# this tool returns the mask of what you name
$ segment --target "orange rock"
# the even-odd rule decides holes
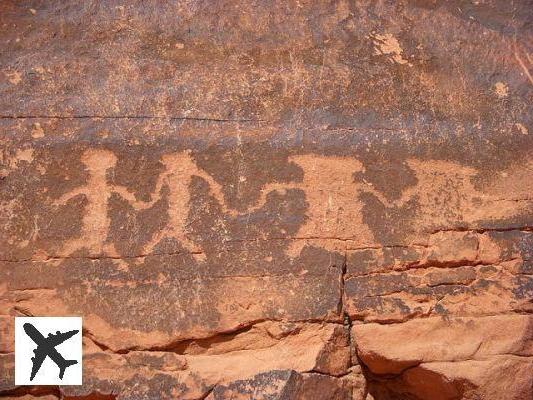
[[[2,0],[0,8],[0,396],[98,400],[121,399],[245,399],[460,400],[526,399],[531,397],[531,333],[533,306],[533,141],[531,122],[531,4],[527,1],[322,1],[244,0],[148,2],[56,1],[27,2]],[[20,316],[83,316],[84,383],[81,387],[19,388],[13,386],[13,318]]]
[[[410,367],[429,362],[475,360],[490,356],[510,354],[518,356],[528,357],[533,355],[533,317],[525,315],[502,315],[474,318],[445,318],[434,317],[414,320],[403,323],[387,325],[373,324],[356,324],[352,329],[358,355],[362,361],[374,374],[397,374]]]

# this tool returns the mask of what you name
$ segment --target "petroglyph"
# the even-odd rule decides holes
[[[376,55],[385,55],[390,56],[391,60],[399,64],[404,64],[412,66],[403,56],[403,50],[400,45],[397,39],[393,35],[389,33],[383,34],[376,34],[371,37],[374,43]]]
[[[9,82],[14,85],[17,85],[22,81],[20,72],[14,71],[7,71],[3,73],[6,75],[6,76]]]
[[[188,151],[163,156],[162,161],[166,168],[165,172],[159,176],[152,200],[147,202],[139,201],[134,196],[126,187],[108,184],[106,176],[107,171],[115,167],[117,159],[112,152],[105,150],[88,150],[82,156],[82,161],[88,171],[89,175],[86,185],[75,189],[53,202],[55,206],[63,205],[71,199],[82,194],[87,200],[87,204],[82,221],[82,227],[80,237],[68,240],[63,246],[59,256],[68,256],[81,249],[87,249],[91,255],[98,255],[105,254],[113,256],[118,256],[112,243],[106,243],[110,224],[110,219],[108,213],[108,201],[113,193],[117,193],[131,204],[135,210],[142,210],[152,207],[161,197],[161,191],[164,186],[168,187],[170,193],[168,206],[169,218],[165,228],[158,232],[146,246],[146,252],[150,252],[164,237],[177,239],[188,251],[195,253],[202,250],[187,238],[186,231],[187,217],[189,213],[189,185],[193,176],[199,176],[208,182],[211,192],[220,203],[224,204],[220,186],[207,174],[196,166]]]
[[[147,254],[151,253],[156,245],[165,238],[173,238],[179,241],[182,246],[188,251],[192,253],[196,253],[197,258],[202,259],[201,249],[187,237],[187,220],[190,210],[190,192],[189,186],[193,176],[197,176],[207,181],[210,191],[220,204],[224,205],[224,201],[220,185],[209,175],[204,171],[198,168],[191,156],[190,151],[169,154],[162,156],[162,162],[165,166],[165,170],[159,177],[156,186],[155,192],[150,202],[140,202],[135,200],[129,192],[122,190],[119,194],[132,203],[133,207],[137,210],[148,208],[152,206],[156,201],[160,199],[162,189],[165,185],[169,189],[168,212],[169,218],[164,228],[155,234],[150,241],[145,247],[144,252]]]
[[[107,207],[108,201],[112,193],[116,193],[128,201],[133,208],[138,211],[152,207],[161,197],[163,188],[168,188],[168,220],[164,228],[157,232],[145,246],[143,253],[149,255],[164,238],[175,238],[188,252],[195,253],[201,257],[202,249],[188,238],[187,218],[190,212],[190,184],[193,176],[202,177],[208,184],[210,192],[221,206],[224,213],[234,216],[239,215],[238,211],[226,206],[221,186],[208,174],[196,165],[189,151],[163,155],[162,160],[166,170],[159,176],[151,201],[138,201],[126,187],[107,184],[106,172],[115,166],[116,158],[111,152],[102,150],[93,150],[83,153],[82,160],[89,173],[87,185],[71,191],[55,201],[56,205],[64,204],[71,199],[79,195],[84,195],[88,202],[82,221],[82,231],[80,236],[65,242],[60,255],[65,256],[83,248],[87,249],[94,255],[103,254],[117,255],[113,245],[106,242],[110,223]],[[359,243],[365,243],[373,241],[371,233],[362,221],[362,204],[357,200],[361,185],[354,182],[353,174],[363,168],[359,161],[347,158],[303,155],[291,157],[290,161],[294,162],[304,170],[304,178],[302,183],[286,184],[273,183],[265,187],[257,204],[249,209],[247,213],[258,210],[265,205],[269,193],[291,189],[300,189],[304,191],[308,205],[307,221],[300,229],[297,235],[299,241],[289,249],[288,254],[293,257],[297,256],[305,244],[319,242],[320,246],[335,249],[339,248],[339,241],[353,241]]]
[[[529,1],[219,1],[123,2],[37,1],[0,1],[1,53],[0,106],[0,397],[16,399],[155,399],[208,400],[282,398],[286,400],[483,399],[533,399],[533,320],[533,177],[531,7]],[[14,384],[15,316],[83,316],[84,385],[78,386],[19,387]]]
[[[313,155],[299,155],[290,157],[288,162],[294,162],[304,171],[303,182],[267,184],[261,191],[260,199],[243,214],[226,205],[221,185],[195,163],[190,151],[178,152],[164,155],[161,160],[165,168],[158,178],[150,201],[139,201],[126,187],[108,184],[106,177],[107,171],[116,166],[116,156],[108,150],[89,150],[82,155],[82,161],[89,173],[87,184],[68,193],[54,202],[58,206],[79,195],[84,195],[88,201],[82,221],[81,236],[65,242],[59,255],[66,256],[84,248],[94,255],[104,254],[118,256],[112,242],[107,242],[110,221],[107,204],[112,193],[117,193],[137,211],[148,209],[161,199],[165,187],[168,191],[168,219],[164,227],[155,233],[143,249],[143,254],[151,254],[160,242],[166,239],[176,239],[185,250],[200,260],[205,258],[202,248],[189,237],[190,185],[194,176],[204,179],[209,187],[209,191],[221,207],[223,213],[232,217],[257,211],[265,206],[269,194],[294,189],[303,190],[307,205],[306,220],[295,236],[286,239],[297,239],[287,250],[287,255],[294,258],[298,256],[305,245],[312,245],[329,250],[336,250],[373,245],[375,241],[373,234],[363,219],[365,202],[360,198],[362,193],[369,193],[388,209],[399,209],[416,200],[417,210],[414,223],[421,231],[436,226],[462,221],[474,224],[481,220],[506,218],[524,211],[528,204],[511,198],[505,208],[494,207],[494,202],[504,201],[506,187],[513,186],[515,181],[524,182],[531,174],[530,170],[503,172],[501,177],[496,177],[483,193],[476,188],[473,181],[477,174],[476,169],[445,161],[433,161],[407,160],[407,165],[415,174],[417,183],[403,190],[399,199],[390,200],[365,180],[355,178],[354,174],[365,171],[363,164],[356,159],[341,157]],[[524,187],[524,199],[527,200],[527,192],[533,188]]]
[[[374,237],[368,226],[363,220],[363,201],[359,198],[362,193],[373,194],[379,202],[389,209],[400,209],[413,200],[416,204],[416,213],[411,224],[421,232],[440,226],[462,222],[474,225],[485,220],[502,220],[525,212],[530,205],[529,194],[533,189],[530,185],[524,185],[524,182],[533,182],[532,168],[526,165],[504,171],[486,184],[483,191],[476,187],[474,180],[479,173],[476,169],[445,161],[423,161],[415,159],[407,160],[407,164],[414,172],[418,183],[403,190],[399,199],[390,200],[368,182],[354,179],[354,173],[364,171],[364,166],[357,160],[348,158],[306,155],[289,158],[304,170],[303,182],[289,185],[285,184],[271,184],[262,189],[260,201],[250,210],[255,210],[264,206],[268,193],[294,188],[304,190],[308,206],[307,221],[298,231],[297,238],[307,240],[295,242],[287,252],[292,257],[297,256],[306,243],[332,250],[373,245]],[[509,192],[519,193],[516,200],[505,195]],[[495,202],[502,202],[506,207],[495,207]]]
[[[474,185],[474,180],[478,173],[476,169],[445,161],[424,161],[412,159],[407,161],[408,166],[413,170],[417,179],[417,184],[404,190],[398,200],[390,201],[378,191],[371,188],[366,190],[378,198],[381,203],[388,207],[401,207],[407,204],[411,199],[416,199],[418,205],[416,217],[416,224],[420,226],[441,225],[462,221],[473,224],[482,220],[494,220],[503,219],[523,212],[527,205],[513,199],[506,198],[505,193],[512,187],[522,181],[518,192],[522,192],[525,201],[532,188],[522,184],[533,178],[531,169],[522,167],[518,168],[512,168],[497,175],[488,183],[482,192]],[[496,201],[508,201],[505,208],[493,207]]]
[[[263,207],[267,200],[267,196],[274,191],[283,191],[289,189],[299,189],[304,192],[308,208],[306,215],[307,219],[305,223],[299,230],[296,238],[304,240],[295,241],[288,250],[288,255],[295,258],[306,244],[314,244],[329,250],[337,250],[344,249],[347,242],[358,245],[367,245],[374,242],[372,234],[362,220],[362,204],[358,199],[360,192],[366,186],[354,181],[354,173],[362,171],[363,167],[362,163],[356,159],[330,156],[304,155],[290,157],[289,161],[293,162],[303,169],[304,174],[302,183],[286,184],[275,183],[267,185],[261,192],[261,197],[257,204],[248,211],[253,211]]]
[[[59,252],[59,256],[68,256],[82,249],[86,249],[92,255],[99,255],[106,254],[117,255],[113,248],[112,244],[106,244],[110,221],[107,210],[108,201],[113,191],[121,190],[125,192],[126,188],[118,188],[108,184],[106,176],[108,170],[115,166],[117,159],[115,155],[111,152],[106,150],[88,150],[83,153],[81,159],[87,170],[89,175],[86,185],[75,189],[65,194],[55,201],[54,205],[58,206],[63,205],[73,198],[81,195],[85,196],[87,203],[82,220],[81,236],[67,240]]]
[[[496,82],[494,85],[494,92],[498,98],[502,99],[508,97],[509,93],[509,89],[508,85],[502,82]]]
[[[338,249],[343,246],[340,242],[351,240],[357,243],[368,243],[372,241],[372,235],[362,221],[362,204],[356,200],[361,186],[354,182],[353,174],[362,169],[362,164],[357,160],[348,158],[307,155],[290,157],[289,161],[294,162],[304,170],[304,180],[300,183],[287,184],[273,183],[262,189],[260,200],[245,212],[241,213],[227,206],[222,193],[222,188],[209,174],[197,167],[189,151],[163,155],[162,160],[165,170],[158,179],[155,191],[150,202],[140,202],[135,200],[129,192],[115,188],[137,211],[150,207],[161,197],[162,188],[166,186],[169,191],[169,218],[164,229],[155,234],[143,250],[145,254],[151,253],[157,244],[165,238],[175,238],[191,253],[201,253],[201,248],[187,237],[187,219],[190,212],[189,203],[190,199],[189,186],[193,176],[199,176],[208,183],[210,191],[226,214],[233,216],[254,212],[264,207],[267,201],[267,196],[274,191],[282,192],[289,189],[300,189],[304,191],[308,205],[307,222],[300,229],[295,238],[300,239],[288,250],[288,255],[295,258],[305,245],[315,243],[329,249]]]

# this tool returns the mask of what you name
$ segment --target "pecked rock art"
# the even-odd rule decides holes
[[[158,179],[156,187],[156,192],[160,191],[162,186],[166,185],[169,191],[168,202],[169,218],[164,229],[163,229],[151,239],[150,243],[144,248],[147,255],[161,239],[169,236],[177,239],[191,253],[198,249],[186,236],[186,225],[190,204],[189,186],[193,175],[198,176],[207,181],[210,189],[220,203],[224,204],[219,185],[207,174],[199,169],[190,157],[190,152],[186,151],[181,154],[172,154],[163,156],[163,163],[166,169]]]
[[[480,191],[474,184],[479,171],[456,164],[437,161],[408,160],[407,165],[415,174],[416,184],[406,188],[398,199],[390,200],[368,182],[357,177],[357,173],[364,171],[364,165],[356,159],[308,155],[292,156],[288,160],[303,170],[303,182],[268,184],[261,188],[259,200],[245,211],[239,211],[227,206],[221,185],[195,164],[190,151],[162,155],[163,172],[159,175],[150,201],[139,201],[127,187],[108,183],[108,174],[112,174],[116,163],[116,156],[108,150],[88,150],[82,154],[81,161],[88,174],[86,183],[53,200],[53,205],[59,208],[77,196],[83,196],[88,204],[84,208],[80,235],[65,242],[56,256],[63,257],[84,249],[95,255],[107,254],[115,257],[119,255],[110,236],[110,212],[107,204],[114,193],[124,200],[137,212],[151,208],[159,201],[164,200],[167,217],[163,227],[153,234],[143,247],[142,254],[149,255],[162,240],[170,238],[178,241],[185,251],[192,253],[200,260],[205,259],[202,248],[189,237],[190,194],[192,177],[199,177],[207,183],[209,194],[214,197],[222,213],[230,217],[244,216],[262,209],[271,195],[276,192],[283,193],[289,190],[303,191],[306,206],[304,223],[290,239],[295,239],[286,251],[291,258],[297,257],[305,245],[315,245],[332,251],[375,245],[376,239],[372,230],[381,228],[375,219],[388,210],[393,211],[391,224],[385,237],[394,237],[396,228],[393,215],[402,209],[407,217],[411,209],[416,208],[416,215],[412,215],[410,224],[417,229],[407,228],[402,237],[413,239],[447,226],[464,226],[483,227],[484,221],[496,221],[527,213],[531,206],[528,196],[532,188],[519,182],[531,182],[531,169],[527,167],[503,171]],[[507,189],[515,193],[512,198],[505,197]]]
[[[187,236],[187,218],[190,211],[190,200],[189,187],[193,176],[197,176],[207,181],[211,192],[219,202],[220,204],[224,205],[224,201],[220,187],[210,176],[196,166],[191,156],[190,150],[179,153],[163,155],[162,162],[165,168],[164,172],[158,177],[154,194],[151,202],[139,202],[129,192],[124,190],[117,193],[122,197],[130,202],[136,210],[146,209],[152,206],[160,197],[163,187],[168,188],[168,218],[164,228],[155,234],[144,248],[144,254],[150,254],[158,243],[165,238],[172,238],[178,240],[183,247],[190,253],[201,253],[201,249],[190,240]]]
[[[83,154],[82,160],[89,173],[86,186],[65,194],[53,204],[60,205],[79,195],[86,196],[88,203],[82,222],[81,238],[67,241],[60,254],[67,255],[83,248],[90,248],[96,255],[106,250],[110,255],[118,256],[109,239],[109,218],[108,201],[114,192],[137,211],[148,209],[162,199],[164,190],[169,190],[166,199],[167,220],[164,227],[153,235],[143,249],[142,254],[151,254],[156,246],[165,238],[176,239],[187,252],[196,254],[198,259],[205,259],[201,248],[189,238],[188,219],[191,212],[190,195],[192,177],[204,179],[222,212],[230,217],[249,214],[262,209],[273,192],[283,193],[289,190],[302,190],[306,203],[305,222],[291,239],[296,239],[287,250],[289,257],[297,257],[304,246],[316,244],[328,250],[343,250],[350,247],[372,246],[375,241],[374,234],[364,219],[373,218],[364,212],[376,213],[373,203],[383,210],[399,210],[416,207],[416,214],[411,222],[418,230],[404,232],[404,238],[437,230],[441,227],[460,224],[470,226],[482,226],[483,221],[497,221],[527,212],[530,206],[528,195],[530,188],[526,185],[515,189],[518,182],[531,180],[530,168],[504,171],[481,191],[474,184],[479,171],[456,164],[437,161],[408,160],[407,165],[415,174],[416,184],[405,189],[398,199],[390,200],[369,183],[357,177],[357,173],[364,170],[363,164],[356,159],[307,155],[289,157],[289,161],[303,170],[303,182],[268,184],[262,187],[259,200],[244,212],[226,206],[222,186],[196,165],[189,151],[163,155],[161,161],[165,169],[159,176],[150,201],[139,201],[126,187],[108,184],[106,174],[114,168],[116,157],[108,151],[90,151]],[[516,191],[515,198],[504,198],[506,188]],[[394,235],[396,227],[391,226],[388,235]]]
[[[319,247],[324,247],[330,250],[341,249],[345,248],[340,242],[348,241],[360,244],[373,242],[372,235],[361,219],[362,204],[357,200],[363,186],[355,181],[354,174],[362,169],[362,164],[358,160],[347,157],[309,155],[290,156],[287,161],[297,166],[302,172],[302,182],[278,183],[269,183],[260,188],[259,198],[245,210],[238,211],[229,207],[225,203],[220,185],[203,172],[194,175],[199,176],[206,180],[212,189],[213,195],[218,202],[222,212],[230,217],[245,216],[261,210],[268,202],[268,198],[276,193],[283,194],[289,191],[299,191],[303,193],[306,207],[305,217],[306,223],[298,229],[294,236],[286,235],[286,239],[294,240],[294,244],[288,249],[288,255],[293,258],[298,256],[305,245],[312,245],[316,241]],[[349,219],[351,223],[345,223]]]
[[[115,399],[522,400],[532,398],[533,235],[533,138],[531,124],[531,5],[526,1],[491,1],[307,2],[261,1],[168,2],[146,6],[143,2],[24,2],[0,1],[1,50],[0,60],[0,397],[22,399]],[[84,384],[79,387],[15,387],[13,377],[14,317],[24,315],[83,316]]]
[[[354,182],[353,174],[362,169],[362,165],[358,160],[336,157],[296,156],[289,159],[303,170],[303,182],[292,184],[270,184],[262,188],[260,201],[242,213],[226,206],[220,185],[209,175],[196,166],[189,151],[164,155],[161,161],[166,169],[159,175],[151,201],[138,201],[126,187],[107,184],[106,174],[111,172],[116,163],[116,158],[110,151],[90,151],[82,154],[82,161],[89,173],[85,187],[77,188],[54,201],[54,205],[61,205],[76,196],[85,195],[88,203],[82,222],[81,237],[67,242],[59,255],[68,255],[83,248],[90,249],[93,254],[101,254],[105,251],[114,256],[118,255],[108,239],[110,226],[107,203],[114,192],[124,199],[137,211],[152,207],[161,198],[163,189],[168,190],[167,201],[167,211],[168,217],[164,228],[159,230],[144,247],[143,254],[151,254],[157,244],[166,238],[176,239],[189,253],[199,253],[203,251],[187,237],[187,226],[190,209],[190,186],[193,175],[202,178],[207,182],[209,189],[224,213],[232,217],[242,214],[248,214],[261,209],[267,202],[266,198],[276,191],[283,192],[290,189],[303,190],[308,208],[305,217],[307,222],[298,231],[294,238],[286,239],[297,239],[287,252],[293,258],[298,256],[304,245],[316,242],[330,250],[334,250],[339,246],[338,242],[372,243],[373,239],[369,230],[362,222],[362,205],[357,199],[363,185]]]
[[[295,258],[305,245],[311,245],[316,244],[329,250],[344,249],[345,245],[341,242],[349,241],[359,246],[375,242],[367,225],[362,222],[362,211],[363,205],[358,199],[364,185],[355,181],[354,174],[364,169],[362,163],[356,159],[345,157],[305,155],[291,156],[288,161],[293,162],[303,170],[303,182],[289,185],[271,184],[261,189],[261,198],[255,209],[265,204],[266,198],[274,191],[283,191],[290,188],[304,191],[307,207],[305,224],[299,228],[296,237],[297,241],[288,248],[288,255]]]
[[[390,200],[377,190],[371,187],[363,193],[362,198],[365,205],[364,220],[370,226],[383,226],[386,218],[389,222],[386,228],[375,233],[386,244],[401,241],[417,240],[425,241],[424,235],[441,229],[473,227],[481,229],[492,228],[499,221],[504,221],[520,215],[527,215],[531,209],[531,202],[530,198],[531,188],[527,182],[531,181],[531,171],[528,160],[525,166],[515,167],[499,172],[481,186],[477,183],[481,171],[460,164],[436,160],[427,161],[412,159],[406,162],[415,175],[417,183],[403,190],[398,199]],[[403,223],[409,215],[410,227]]]
[[[207,342],[248,334],[261,320],[325,323],[340,327],[347,319],[352,321],[354,338],[358,336],[358,323],[365,327],[421,321],[419,330],[426,329],[424,321],[459,318],[474,325],[482,318],[526,313],[521,326],[528,326],[531,299],[530,258],[531,234],[526,226],[500,231],[489,226],[511,218],[525,218],[529,209],[529,168],[512,166],[479,183],[480,170],[457,163],[410,159],[405,162],[415,177],[393,199],[360,175],[367,166],[356,158],[311,154],[289,156],[286,160],[301,169],[301,180],[261,185],[257,199],[245,211],[229,207],[222,184],[198,166],[191,151],[173,151],[157,158],[162,166],[146,199],[135,195],[131,186],[113,183],[120,154],[100,147],[79,152],[80,171],[85,177],[71,189],[44,201],[59,209],[80,205],[80,234],[63,242],[54,258],[5,263],[2,272],[7,285],[3,290],[3,308],[35,315],[83,314],[88,332],[87,342],[119,353],[132,351],[181,349],[197,340]],[[403,369],[384,372],[363,355],[369,348],[361,338],[358,342],[363,370],[310,386],[325,393],[365,392],[386,393],[405,390],[423,394],[425,389],[412,386]],[[165,217],[156,234],[149,235],[137,256],[121,255],[114,243],[112,199],[118,199],[136,215],[152,208]],[[231,392],[231,382],[247,379],[262,388],[261,378],[242,374],[220,380],[221,370],[208,371],[191,359],[182,373],[170,376],[162,372],[171,387],[180,382],[195,393],[205,393],[216,381],[218,397]],[[415,214],[404,213],[400,223],[416,225],[416,229],[406,229],[398,242],[379,242],[399,237],[396,231],[385,237],[378,233],[387,226],[369,222],[368,213],[377,202],[383,210],[400,210],[413,203]],[[195,225],[207,221],[224,221],[206,226],[211,230],[224,225],[224,234],[202,244],[193,242],[198,236]],[[338,338],[321,351],[329,366],[339,363],[339,353],[350,346]],[[263,220],[274,226],[272,236],[252,236],[245,240],[230,240],[245,225],[252,234],[267,232]],[[12,172],[29,166],[43,155],[35,152],[22,163],[9,163]],[[287,366],[274,362],[272,368],[300,371],[305,382],[312,367]],[[168,253],[157,249],[168,239],[175,240],[184,251]],[[40,278],[44,289],[35,289],[34,278],[26,272],[36,267],[47,273]],[[379,386],[379,374],[398,374],[398,379],[385,386]],[[92,386],[104,385],[96,363]],[[298,329],[278,334],[282,338],[302,335]],[[287,213],[272,213],[272,206],[289,207]],[[463,389],[455,384],[441,390],[459,393]],[[529,364],[507,362],[519,371]],[[418,373],[431,375],[426,361]],[[213,363],[215,355],[205,355],[205,363]],[[365,382],[364,368],[370,368],[371,374]],[[270,367],[253,372],[259,374],[267,373]],[[122,388],[119,380],[109,387]],[[131,371],[122,380],[134,379]],[[219,362],[226,362],[228,356],[222,354]],[[168,304],[162,313],[158,304]],[[294,215],[302,215],[295,225]]]
[[[112,152],[104,150],[88,150],[82,154],[81,160],[88,173],[86,184],[82,187],[78,187],[62,196],[53,202],[55,206],[60,206],[77,196],[83,195],[87,203],[81,223],[81,233],[80,237],[70,239],[64,243],[63,247],[59,252],[59,256],[68,256],[83,249],[89,250],[91,254],[98,255],[108,252],[115,254],[110,244],[106,244],[109,227],[109,217],[107,211],[107,205],[109,198],[113,191],[124,191],[126,188],[112,187],[107,183],[107,173],[116,165],[116,157]]]

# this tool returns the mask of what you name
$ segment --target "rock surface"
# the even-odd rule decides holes
[[[0,397],[23,399],[294,399],[385,400],[529,399],[533,398],[533,161],[531,48],[533,12],[530,1],[278,1],[91,1],[23,2],[5,0],[0,6]],[[13,317],[24,315],[47,316],[81,315],[84,319],[84,384],[79,387],[15,387],[13,376]]]

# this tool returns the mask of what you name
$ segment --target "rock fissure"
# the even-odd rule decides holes
[[[53,119],[65,120],[88,119],[96,119],[103,120],[107,119],[116,120],[127,120],[131,119],[136,120],[157,120],[180,121],[193,121],[204,122],[227,123],[240,123],[244,122],[259,123],[265,123],[268,121],[249,119],[228,119],[220,118],[198,117],[176,117],[168,116],[146,115],[126,115],[122,116],[110,115],[73,115],[69,116],[51,115],[0,115],[0,119]]]
[[[285,2],[281,0],[142,3],[129,1],[112,8],[99,1],[23,2],[0,0],[2,39],[0,85],[0,396],[20,399],[297,400],[492,400],[533,398],[533,264],[533,145],[528,46],[531,7],[527,0],[456,2],[413,1],[393,2]],[[83,316],[83,386],[17,388],[14,384],[14,321],[17,316]]]

